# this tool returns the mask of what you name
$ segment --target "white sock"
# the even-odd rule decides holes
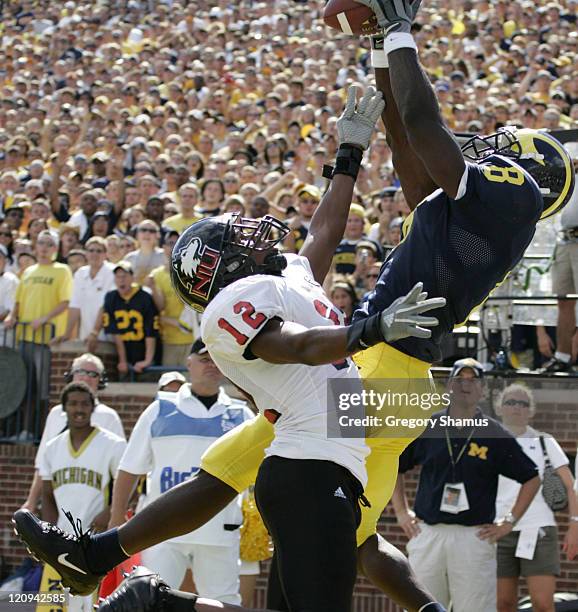
[[[565,363],[570,363],[571,361],[571,354],[569,354],[562,352],[556,351],[555,353],[555,357],[556,359]]]
[[[417,53],[417,46],[412,35],[408,33],[398,33],[394,32],[386,36],[384,40],[384,50],[386,54],[401,48],[413,48]]]

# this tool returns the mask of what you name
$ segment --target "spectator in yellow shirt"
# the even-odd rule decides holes
[[[21,341],[20,350],[29,372],[36,384],[36,392],[40,402],[48,402],[50,386],[49,378],[50,354],[48,343],[54,335],[62,335],[66,328],[68,307],[72,289],[72,275],[68,265],[54,262],[58,248],[58,234],[50,230],[44,230],[39,234],[36,245],[36,253],[37,263],[26,269],[17,288],[14,306],[11,313],[4,322],[5,328],[9,329],[21,323],[21,328],[17,329],[17,338]],[[24,428],[28,420],[29,415],[25,415]]]
[[[149,277],[149,284],[153,292],[153,298],[158,309],[161,313],[160,322],[160,330],[162,342],[162,366],[181,366],[185,364],[193,339],[190,333],[184,331],[179,322],[184,306],[172,288],[169,269],[172,251],[179,235],[176,231],[170,231],[166,236],[163,248],[166,259],[166,264],[154,270]]]
[[[29,267],[23,275],[17,291],[14,309],[4,324],[12,327],[19,323],[25,324],[26,329],[18,334],[27,342],[33,342],[37,344],[48,344],[51,336],[51,330],[46,326],[53,325],[56,336],[63,334],[66,328],[68,306],[72,288],[72,275],[67,265],[54,262],[58,247],[58,238],[55,232],[48,230],[44,230],[39,234],[36,246],[37,263]]]
[[[181,233],[188,227],[202,218],[194,211],[199,198],[199,191],[196,185],[192,183],[186,183],[179,188],[178,192],[180,203],[180,213],[167,218],[164,222],[163,225],[171,230]]]

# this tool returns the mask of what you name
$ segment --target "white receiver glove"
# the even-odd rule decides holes
[[[384,341],[390,343],[408,337],[429,339],[433,333],[428,328],[437,326],[439,322],[436,317],[420,316],[424,313],[445,306],[447,300],[442,297],[427,299],[427,292],[422,292],[423,284],[420,282],[415,285],[408,294],[397,299],[388,307],[382,311],[354,323],[348,327],[347,349],[350,354],[363,350]]]
[[[370,141],[377,122],[385,106],[381,92],[376,91],[374,87],[369,87],[364,94],[356,108],[356,102],[357,94],[360,88],[352,84],[348,91],[348,96],[346,106],[344,112],[338,120],[336,125],[338,134],[339,145],[346,144],[350,144],[366,150],[369,146]]]
[[[423,284],[420,282],[415,285],[408,294],[397,299],[381,313],[380,318],[381,331],[386,342],[392,342],[406,337],[431,338],[432,331],[426,328],[437,326],[439,322],[437,318],[421,316],[422,313],[445,306],[446,300],[442,297],[427,299],[427,292],[422,292]]]

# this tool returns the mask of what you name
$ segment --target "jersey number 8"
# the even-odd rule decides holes
[[[504,182],[515,185],[523,185],[525,178],[523,172],[519,169],[512,166],[508,167],[492,166],[483,166],[483,172],[486,178],[492,182],[503,183]]]

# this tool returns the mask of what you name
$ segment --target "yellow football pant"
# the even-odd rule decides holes
[[[274,439],[274,427],[260,415],[227,433],[210,446],[202,458],[201,465],[202,469],[240,492],[254,483],[266,449]],[[362,520],[357,532],[358,546],[376,531],[377,522],[390,499],[397,479],[399,456],[411,441],[421,434],[424,428],[389,432],[387,437],[366,438],[370,453],[366,461],[368,481],[364,494],[372,505],[368,508],[362,506]],[[379,389],[380,380],[391,379],[407,381],[407,390],[413,379],[428,380],[430,364],[411,357],[386,344],[379,344],[355,355],[354,360],[358,366],[366,389]],[[407,407],[401,407],[398,412],[398,416],[409,416]],[[409,410],[415,417],[416,412],[414,408]],[[396,383],[396,391],[401,387]]]

